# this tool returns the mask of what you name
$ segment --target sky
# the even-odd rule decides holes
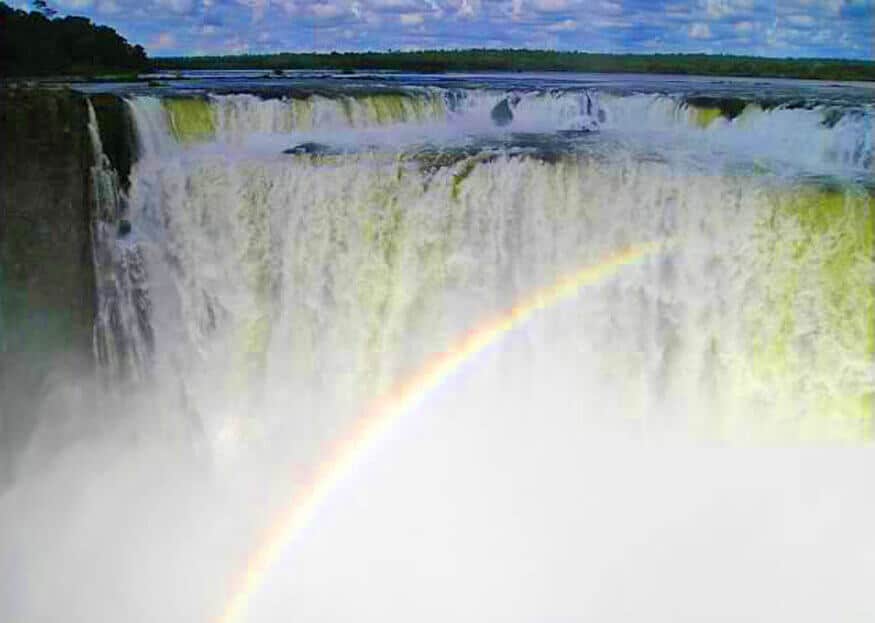
[[[518,47],[607,52],[690,52],[872,59],[875,34],[875,0],[581,0],[50,0],[49,5],[63,14],[83,15],[113,27],[132,42],[142,44],[151,56],[299,51],[325,51],[489,47]],[[26,9],[25,0],[11,2]]]

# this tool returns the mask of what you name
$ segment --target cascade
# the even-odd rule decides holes
[[[0,448],[22,445],[0,499],[0,620],[25,621],[268,623],[272,621],[677,621],[724,620],[864,621],[871,610],[872,454],[850,450],[875,442],[875,198],[872,171],[872,104],[856,88],[777,83],[758,95],[758,83],[586,76],[344,76],[340,77],[194,78],[150,85],[82,85],[89,95],[55,92],[39,107],[7,106],[15,115],[0,116],[15,145],[33,145],[40,125],[54,128],[52,141],[9,170],[22,173],[3,198],[25,196],[41,226],[13,220],[1,247],[15,251],[15,299],[2,301],[1,374],[3,404],[35,419],[27,438],[0,418]],[[33,295],[44,311],[78,305],[84,355],[91,348],[100,372],[37,348],[10,350],[14,306]],[[51,337],[50,315],[31,313],[26,339]],[[46,374],[26,370],[47,354],[53,365]],[[6,375],[9,361],[28,374]]]
[[[150,352],[152,373],[182,380],[187,404],[207,420],[208,435],[264,425],[250,420],[254,411],[278,412],[329,398],[334,412],[349,412],[388,388],[460,333],[559,277],[629,244],[673,241],[673,246],[532,323],[502,351],[505,368],[523,366],[531,378],[551,378],[550,392],[592,395],[580,408],[630,428],[683,430],[710,438],[769,441],[860,440],[872,435],[873,292],[871,287],[873,224],[871,195],[853,183],[838,186],[734,168],[731,162],[696,168],[685,157],[642,152],[636,145],[557,154],[528,150],[460,149],[433,128],[436,116],[458,114],[430,92],[425,99],[399,98],[378,104],[367,97],[330,103],[355,113],[331,116],[325,100],[262,100],[248,94],[187,100],[138,97],[129,100],[141,156],[133,170],[128,209],[133,235],[116,242],[118,275],[101,292],[102,324],[115,323],[118,350],[142,368]],[[299,119],[309,120],[303,133],[372,124],[426,125],[440,148],[423,151],[420,134],[413,144],[328,154],[285,154],[274,148],[277,136],[290,143]],[[623,104],[604,96],[593,120],[611,129],[640,97]],[[544,98],[567,106],[571,96],[520,96],[514,124]],[[748,110],[708,132],[744,133]],[[578,115],[596,96],[574,94]],[[673,119],[692,111],[684,105],[672,108]],[[487,123],[490,106],[479,107]]]

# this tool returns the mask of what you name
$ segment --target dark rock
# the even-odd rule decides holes
[[[831,108],[824,112],[821,125],[828,128],[834,128],[844,116],[844,112],[842,110],[835,108]]]
[[[101,141],[104,153],[119,176],[119,180],[123,189],[128,190],[130,182],[130,173],[135,157],[135,130],[126,104],[119,96],[112,94],[99,94],[91,96],[90,101],[93,107],[97,118]]]
[[[125,219],[120,219],[118,226],[118,237],[124,237],[131,233],[131,222]]]
[[[283,151],[284,154],[300,154],[323,155],[335,153],[337,151],[326,145],[314,142],[305,142]]]
[[[507,98],[497,104],[492,110],[490,115],[493,122],[496,126],[502,127],[512,123],[514,116],[510,104]]]
[[[0,490],[10,475],[16,449],[24,447],[37,424],[37,412],[42,412],[49,382],[75,372],[87,376],[93,369],[92,336],[95,314],[95,290],[91,240],[90,173],[93,158],[88,129],[88,112],[85,97],[68,90],[0,90],[0,322]]]
[[[781,102],[773,108],[779,108],[787,110],[812,110],[815,106],[815,102],[799,99],[794,99]],[[765,105],[763,109],[766,109]]]
[[[746,107],[748,102],[742,99],[725,97],[695,96],[686,98],[687,104],[700,108],[709,108],[718,109],[724,118],[731,120],[739,116],[743,112]]]

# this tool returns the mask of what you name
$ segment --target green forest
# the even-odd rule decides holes
[[[836,80],[875,80],[875,62],[834,59],[790,59],[743,56],[693,54],[603,54],[522,49],[468,49],[403,52],[335,53],[291,53],[264,55],[158,58],[153,61],[159,69],[255,69],[276,70],[299,69],[326,70],[394,70],[414,72],[476,71],[555,71],[645,73],[802,78]]]
[[[14,9],[0,1],[0,76],[32,76],[71,75],[90,76],[123,73],[135,73],[148,70],[150,63],[143,48],[138,45],[131,45],[112,28],[93,24],[89,19],[82,17],[54,17],[54,12],[46,7],[44,2],[33,2],[37,10],[30,12]]]

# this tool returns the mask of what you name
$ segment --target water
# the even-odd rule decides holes
[[[120,88],[134,122],[139,152],[126,194],[98,152],[94,175],[106,192],[97,199],[95,262],[99,287],[95,348],[102,365],[104,410],[114,415],[105,433],[80,441],[0,502],[22,513],[3,522],[19,584],[5,602],[19,620],[212,621],[223,609],[232,579],[279,507],[301,489],[309,469],[371,404],[465,334],[555,281],[629,246],[656,243],[661,248],[541,312],[473,359],[410,414],[353,470],[263,581],[245,614],[250,621],[552,620],[657,621],[734,620],[865,621],[875,610],[861,579],[874,572],[866,473],[874,466],[868,450],[798,450],[813,446],[868,446],[873,435],[875,312],[871,89],[857,85],[717,79],[558,75],[309,75],[264,80],[255,72],[195,73],[156,89]],[[786,451],[703,451],[702,446],[794,446]],[[73,590],[65,578],[87,566],[96,579]],[[28,555],[37,534],[49,544]]]

